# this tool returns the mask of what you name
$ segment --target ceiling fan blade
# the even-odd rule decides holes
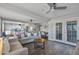
[[[67,6],[63,6],[57,7],[57,4],[55,3],[47,3],[50,8],[46,13],[48,14],[52,9],[52,8],[56,10],[57,9],[61,9],[62,10],[67,8]]]
[[[56,7],[53,9],[66,9],[67,7],[68,6],[64,6],[60,7]]]
[[[51,9],[46,12],[48,14],[51,10]]]
[[[46,13],[48,14],[52,9],[52,7],[50,7],[50,8]]]

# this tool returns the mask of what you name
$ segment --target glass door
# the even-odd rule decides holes
[[[61,40],[62,40],[62,23],[56,23],[56,39]]]
[[[75,21],[70,21],[72,22],[67,22],[67,41],[75,43],[77,39],[77,22]]]

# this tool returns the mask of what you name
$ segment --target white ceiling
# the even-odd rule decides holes
[[[67,6],[67,9],[63,10],[53,10],[49,13],[47,14],[45,13],[49,10],[49,6],[45,3],[0,3],[0,17],[2,17],[8,19],[13,19],[11,20],[15,19],[13,20],[26,21],[30,21],[30,19],[33,19],[33,22],[36,23],[41,23],[49,21],[51,19],[62,16],[68,14],[74,13],[79,11],[79,4],[77,3],[59,3],[56,5],[61,6]]]

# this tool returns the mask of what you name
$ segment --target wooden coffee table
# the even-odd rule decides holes
[[[45,48],[45,44],[46,40],[42,38],[38,38],[34,40],[34,48],[39,48],[37,47]]]

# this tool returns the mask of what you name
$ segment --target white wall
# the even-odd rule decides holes
[[[48,31],[48,22],[44,23],[43,23],[41,27],[41,31],[49,32]]]
[[[53,41],[57,41],[70,44],[72,45],[76,45],[67,41],[67,33],[66,26],[67,28],[66,23],[68,21],[77,21],[77,40],[79,40],[79,14],[77,13],[69,15],[65,16],[67,15],[53,19],[50,21],[49,20],[48,27],[48,39]],[[62,41],[60,40],[56,40],[56,26],[55,28],[56,24],[56,23],[60,23],[61,21],[62,25]]]

